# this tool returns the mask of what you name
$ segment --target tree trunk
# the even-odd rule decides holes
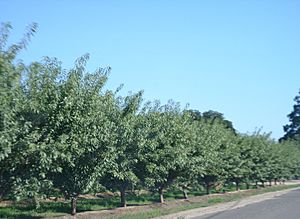
[[[70,197],[70,196],[65,190],[63,193],[65,201],[67,201]]]
[[[183,191],[184,199],[188,199],[188,195],[186,190],[184,188]]]
[[[159,188],[159,189],[160,203],[164,203],[163,190],[163,188]]]
[[[262,183],[262,186],[264,189],[265,185],[264,181],[260,182]]]
[[[258,188],[258,181],[256,181],[255,184],[256,188]]]
[[[121,188],[120,193],[121,203],[121,207],[126,207],[127,206],[126,203],[126,198],[125,189],[123,188]]]
[[[277,185],[277,179],[274,180],[274,185]]]
[[[71,214],[72,216],[76,215],[77,203],[77,196],[78,198],[77,194],[76,196],[71,197]]]
[[[250,189],[250,185],[247,181],[246,185],[246,189],[249,190]]]
[[[208,183],[206,183],[206,194],[209,195],[210,193],[210,184]]]
[[[269,180],[269,185],[271,188],[272,184],[272,180]]]
[[[236,183],[236,191],[240,191],[240,185],[238,181],[234,182]]]

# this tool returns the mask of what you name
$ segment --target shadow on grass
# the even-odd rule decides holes
[[[27,211],[17,210],[16,208],[8,207],[1,207],[0,210],[0,218],[11,219],[29,219],[34,219],[43,218],[39,216],[32,216],[33,212]]]

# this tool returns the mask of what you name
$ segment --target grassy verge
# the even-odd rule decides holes
[[[172,206],[163,206],[151,209],[147,211],[129,214],[126,215],[114,216],[110,218],[117,219],[146,219],[176,213],[182,211],[198,208],[210,206],[219,203],[223,203],[238,200],[247,197],[260,194],[277,191],[283,190],[287,189],[300,187],[298,183],[297,185],[282,185],[270,187],[263,188],[255,190],[249,190],[245,192],[233,193],[229,193],[222,195],[216,197],[212,196],[206,199],[201,200],[193,202],[183,202],[182,205]]]
[[[300,187],[300,185],[280,185],[278,186],[268,187],[256,190],[248,190],[244,192],[236,193],[228,193],[210,196],[202,196],[204,195],[203,191],[194,191],[189,194],[190,200],[189,202],[183,201],[171,201],[174,200],[179,200],[183,198],[180,191],[174,192],[167,192],[165,195],[166,200],[169,201],[166,205],[147,205],[155,203],[158,199],[158,194],[143,194],[139,195],[129,194],[127,198],[129,206],[135,206],[146,205],[150,207],[145,208],[140,212],[134,209],[128,213],[121,212],[112,218],[148,218],[175,213],[180,211],[207,206],[222,202],[226,202],[235,200],[257,194],[281,190],[296,187]],[[0,207],[0,218],[5,218],[9,219],[14,218],[37,218],[59,216],[69,214],[70,210],[70,201],[59,201],[57,202],[41,202],[41,205],[39,209],[35,209],[35,207],[24,203],[15,203],[12,205]],[[78,212],[93,211],[97,210],[112,209],[119,207],[119,197],[112,196],[112,197],[89,199],[78,199]],[[229,187],[226,191],[230,191],[234,189]]]
[[[57,216],[62,216],[70,213],[70,201],[53,201],[49,202],[42,201],[39,208],[37,209],[32,205],[20,202],[16,202],[11,204],[7,206],[0,206],[0,219],[5,218],[9,219],[18,218],[37,218]],[[120,198],[117,196],[109,196],[111,197],[86,199],[87,198],[79,198],[77,205],[77,212],[94,211],[98,210],[114,209],[120,207]],[[159,199],[158,193],[153,194],[149,193],[143,194],[138,195],[133,193],[129,193],[126,198],[128,206],[138,206],[151,204],[156,203]],[[184,197],[180,191],[169,191],[171,192],[166,192],[164,196],[167,201],[178,199],[182,199]],[[204,195],[204,191],[192,191],[189,196],[192,197]]]

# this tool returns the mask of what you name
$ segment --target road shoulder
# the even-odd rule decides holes
[[[169,219],[180,218],[184,218],[186,219],[213,213],[217,213],[223,211],[230,210],[243,207],[250,204],[256,203],[277,197],[285,194],[291,191],[299,189],[300,188],[293,188],[289,189],[261,194],[252,196],[235,201],[228,202],[224,203],[220,203],[212,206],[193,209],[180,212],[168,215],[157,217],[154,219]]]

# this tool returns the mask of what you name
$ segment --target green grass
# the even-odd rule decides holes
[[[245,193],[238,193],[228,194],[224,196],[211,197],[206,200],[203,200],[199,202],[185,202],[181,205],[171,207],[165,206],[150,209],[147,211],[136,213],[113,218],[149,218],[173,213],[194,208],[203,207],[222,202],[226,202],[235,200],[252,195],[295,187],[299,187],[299,185],[288,186],[280,185],[282,186],[268,187]],[[27,205],[20,203],[16,203],[12,206],[0,207],[0,218],[40,218],[50,216],[57,216],[69,214],[70,210],[70,201],[64,201],[62,202],[41,202],[41,205],[39,209],[35,209],[35,207],[31,205]],[[119,197],[111,197],[107,198],[85,199],[78,199],[77,210],[78,212],[91,211],[107,209],[113,209],[119,207]],[[140,195],[130,194],[127,195],[127,202],[128,206],[134,205],[134,206],[151,204],[156,202],[159,198],[157,194],[149,194]],[[165,200],[183,199],[183,195],[179,190],[174,192],[165,192]],[[204,195],[203,191],[193,191],[189,193],[189,197]],[[229,186],[226,191],[234,190],[234,188]]]

